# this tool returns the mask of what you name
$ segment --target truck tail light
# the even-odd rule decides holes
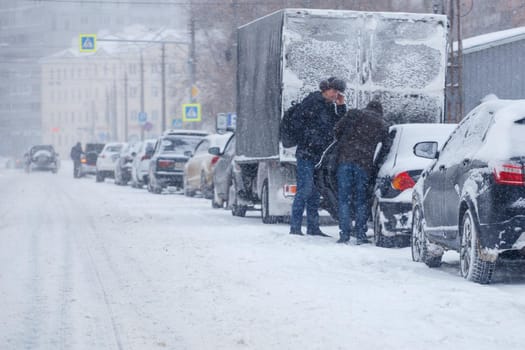
[[[513,163],[505,163],[494,166],[493,174],[496,184],[517,185],[524,185],[523,166],[519,164]]]
[[[408,172],[403,172],[398,174],[392,179],[391,184],[394,189],[401,191],[414,187],[415,183],[414,179],[410,176]]]
[[[283,187],[284,196],[287,197],[292,197],[296,195],[297,188],[296,184],[285,184]]]

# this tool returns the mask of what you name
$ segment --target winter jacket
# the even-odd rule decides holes
[[[70,154],[71,159],[74,161],[80,161],[81,156],[83,152],[80,144],[76,144],[76,145],[72,147]]]
[[[352,109],[337,123],[334,131],[336,139],[338,140],[338,151],[337,158],[338,164],[345,163],[352,163],[356,164],[372,176],[376,168],[376,164],[382,160],[390,148],[391,142],[388,132],[388,126],[379,111],[367,108],[362,110]],[[375,164],[374,156],[378,143],[383,143]]]
[[[320,91],[309,93],[301,103],[294,113],[294,118],[300,125],[301,132],[299,136],[296,152],[296,157],[299,158],[318,162],[325,149],[333,142],[334,138],[333,129],[336,123],[346,112],[346,105],[341,105],[337,106],[333,103],[327,102]]]

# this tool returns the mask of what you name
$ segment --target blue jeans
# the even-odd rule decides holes
[[[338,190],[338,209],[340,234],[342,239],[348,239],[352,230],[352,219],[350,215],[350,203],[352,202],[354,206],[355,220],[355,230],[356,237],[361,238],[366,237],[367,225],[367,196],[368,174],[362,169],[354,163],[343,163],[338,166],[337,172]],[[354,193],[353,202],[352,200],[352,190]]]
[[[319,215],[318,211],[320,202],[320,195],[314,184],[314,172],[315,162],[308,160],[297,158],[297,191],[292,205],[291,222],[291,231],[300,231],[302,222],[303,213],[306,205],[307,225],[307,231],[315,231],[319,229]]]

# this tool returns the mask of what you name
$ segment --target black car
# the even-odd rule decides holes
[[[467,115],[453,132],[440,152],[415,147],[416,155],[435,159],[434,163],[423,172],[413,191],[412,257],[414,261],[421,261],[432,267],[439,266],[444,251],[450,249],[460,253],[460,274],[470,281],[489,284],[498,258],[522,257],[525,253],[525,137],[525,100],[496,100],[484,102]]]
[[[105,144],[103,143],[86,143],[84,152],[81,157],[81,165],[79,169],[79,177],[83,176],[87,174],[96,174],[96,164],[98,156],[104,148]]]
[[[30,172],[36,170],[44,170],[51,171],[56,174],[60,166],[60,161],[57,153],[52,145],[34,145],[25,155],[25,171],[29,173]]]
[[[185,165],[196,145],[199,143],[203,136],[197,135],[167,135],[159,138],[156,143],[154,149],[147,152],[146,155],[151,155],[151,159],[149,165],[149,179],[147,188],[149,192],[160,194],[164,188],[168,186],[182,189],[184,184],[183,179]]]

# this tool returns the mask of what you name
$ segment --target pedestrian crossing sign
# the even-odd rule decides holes
[[[80,34],[79,39],[80,37],[79,45],[80,43],[80,52],[95,52],[96,50],[96,34]]]
[[[197,103],[193,103],[195,104],[183,104],[183,121],[186,122],[200,122],[201,120],[201,105]]]

